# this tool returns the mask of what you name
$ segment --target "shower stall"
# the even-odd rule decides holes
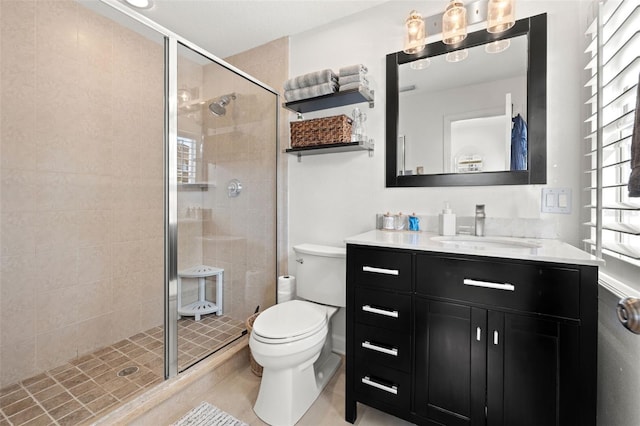
[[[244,320],[256,310],[274,304],[277,269],[276,216],[278,95],[269,87],[174,34],[132,13],[116,0],[3,0],[0,4],[0,116],[0,220],[0,423],[40,419],[62,424],[96,418],[165,379],[179,373],[245,334]]]

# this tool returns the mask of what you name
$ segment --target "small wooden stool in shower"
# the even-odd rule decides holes
[[[178,314],[184,316],[194,316],[196,321],[200,320],[202,315],[213,313],[219,315],[223,315],[223,285],[224,269],[205,265],[199,265],[183,270],[178,273],[177,303],[178,309]],[[182,278],[198,278],[198,300],[183,307],[181,302]],[[206,277],[216,276],[216,298],[215,303],[205,299],[205,291]]]

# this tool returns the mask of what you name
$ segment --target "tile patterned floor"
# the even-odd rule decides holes
[[[225,411],[240,420],[252,426],[269,426],[259,419],[253,411],[253,405],[256,401],[261,379],[253,374],[248,366],[232,375],[216,385],[215,389],[188,399],[177,397],[172,400],[173,415],[147,421],[147,424],[170,424],[178,420],[194,407],[205,401]],[[345,367],[343,359],[342,365],[313,404],[295,426],[335,426],[339,425],[352,426],[344,420],[345,408]],[[414,426],[411,423],[362,404],[358,404],[355,426]]]
[[[163,381],[163,327],[155,327],[58,367],[4,388],[0,390],[0,426],[11,425],[74,425],[91,422]],[[245,328],[245,323],[223,316],[207,315],[197,322],[190,318],[182,318],[178,324],[178,360],[179,370],[183,370],[241,335]],[[137,372],[119,377],[118,372],[127,367],[137,367]]]

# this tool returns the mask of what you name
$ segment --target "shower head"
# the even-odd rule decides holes
[[[236,99],[235,92],[227,95],[222,96],[214,102],[210,103],[208,107],[211,113],[215,116],[224,116],[226,113],[226,107],[231,101]]]

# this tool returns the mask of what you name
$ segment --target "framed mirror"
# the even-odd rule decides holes
[[[400,51],[386,56],[386,187],[512,185],[546,183],[546,68],[547,56],[546,13],[517,21],[511,29],[500,34],[492,34],[483,29],[469,34],[465,40],[456,45],[446,45],[440,41],[428,44],[421,53],[410,55]]]

